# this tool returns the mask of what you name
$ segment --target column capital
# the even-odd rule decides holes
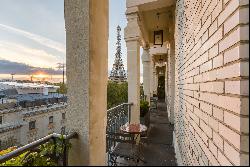
[[[127,14],[127,21],[128,21],[127,25],[124,30],[124,38],[126,42],[133,41],[137,41],[141,42],[141,33],[139,23],[139,17],[137,12],[135,12],[133,13]]]
[[[138,12],[139,10],[137,6],[132,6],[134,7],[127,7],[125,14],[128,16],[128,15],[133,16],[134,15],[138,15]]]
[[[150,47],[149,43],[146,43],[141,47],[145,50],[149,50],[150,52]]]

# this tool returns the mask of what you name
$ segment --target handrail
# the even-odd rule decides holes
[[[119,105],[109,109],[106,111],[108,112],[112,110],[114,110],[121,107],[125,105],[133,105],[133,103],[123,103]]]
[[[78,136],[78,135],[75,131],[74,133],[67,135],[63,135],[54,133],[40,139],[28,144],[13,151],[4,155],[0,156],[0,164],[6,162],[6,161],[11,159],[27,151],[37,147],[38,146],[43,144],[47,142],[51,139],[60,138],[58,137],[64,136],[62,137],[66,140],[74,138],[77,138]]]

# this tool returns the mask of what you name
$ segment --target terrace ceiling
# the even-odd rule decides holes
[[[175,0],[158,0],[151,2],[142,4],[138,6],[139,10],[139,14],[141,23],[141,28],[144,40],[148,43],[154,43],[154,31],[159,30],[163,30],[164,42],[168,40],[169,36],[169,29],[173,23],[173,9],[175,5]],[[159,15],[156,14],[158,13]]]

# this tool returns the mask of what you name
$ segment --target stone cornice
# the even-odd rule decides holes
[[[62,104],[60,105],[48,108],[43,108],[37,109],[30,111],[24,112],[23,115],[24,119],[26,117],[28,117],[41,114],[50,112],[55,111],[61,109],[63,109],[67,107],[67,104]]]
[[[8,131],[17,129],[23,126],[22,125],[20,122],[15,122],[17,123],[2,125],[0,127],[0,133],[8,132]]]
[[[10,108],[12,109],[8,109],[0,110],[0,114],[4,114],[17,112],[21,111],[22,108]]]

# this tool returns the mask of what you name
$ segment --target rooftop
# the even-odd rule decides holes
[[[13,122],[0,125],[0,133],[1,133],[15,129],[16,129],[22,126],[22,123],[17,121],[18,122]]]
[[[61,87],[58,86],[52,85],[43,84],[33,83],[24,83],[14,82],[10,82],[6,81],[8,82],[0,82],[0,85],[12,86],[16,88],[53,88],[57,89]]]

